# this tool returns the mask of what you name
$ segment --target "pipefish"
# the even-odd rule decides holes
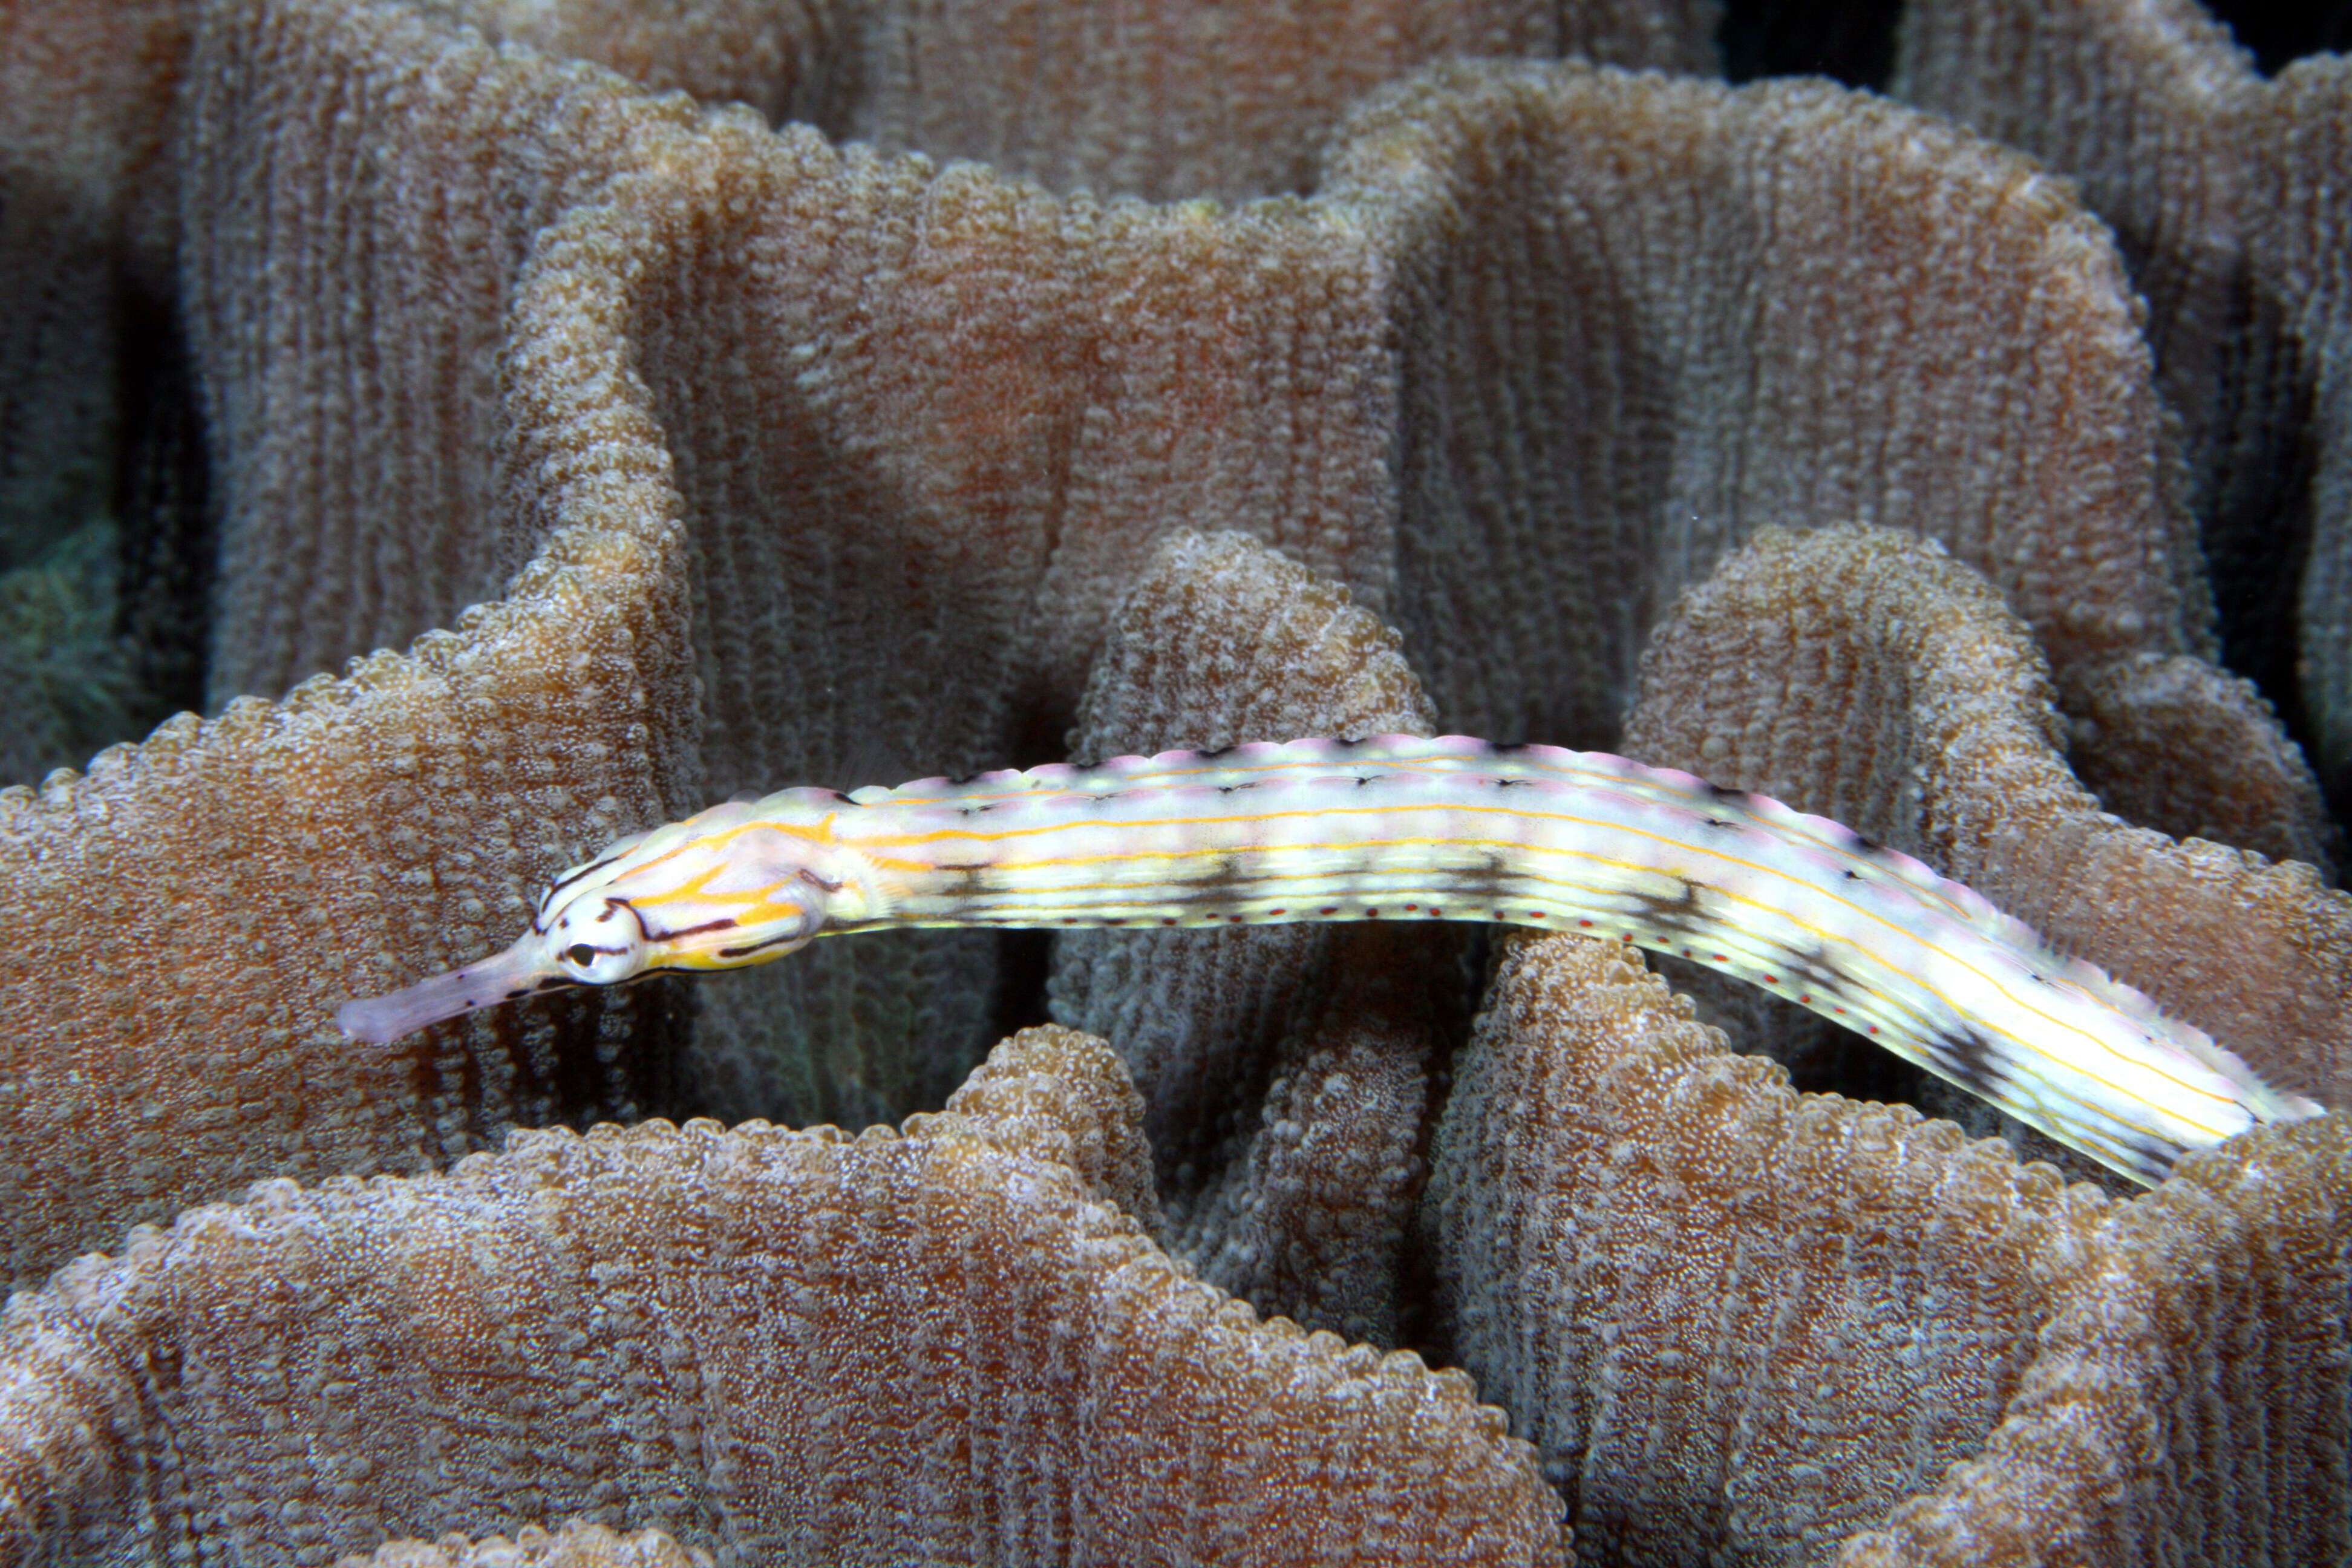
[[[524,935],[504,952],[337,1012],[344,1031],[378,1043],[472,1010],[562,987],[615,984],[655,973],[726,970],[776,960],[822,936],[908,926],[1158,928],[1355,920],[1486,920],[1618,940],[1716,967],[1832,1018],[2137,1181],[2157,1182],[2180,1155],[2265,1122],[2319,1114],[2321,1106],[2273,1088],[2212,1039],[1917,860],[1780,802],[1603,753],[1445,737],[1382,736],[1362,741],[1300,740],[856,789],[789,789],[620,839],[550,886]]]

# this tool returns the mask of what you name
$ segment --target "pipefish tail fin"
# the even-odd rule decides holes
[[[546,980],[562,976],[541,966],[535,951],[526,952],[523,942],[503,952],[380,996],[348,1001],[336,1009],[335,1021],[347,1036],[371,1043],[383,1044],[435,1024],[538,990]]]

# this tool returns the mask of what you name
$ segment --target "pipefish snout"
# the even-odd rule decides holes
[[[2318,1114],[2315,1102],[2275,1089],[2207,1037],[1916,860],[1778,802],[1611,755],[1454,737],[1305,740],[919,781],[891,789],[789,789],[622,839],[549,888],[526,933],[507,952],[387,995],[344,1005],[336,1018],[355,1037],[382,1042],[466,1012],[552,989],[767,963],[821,936],[902,926],[1150,928],[1375,919],[1492,921],[1620,940],[1723,970],[1836,1020],[2126,1175],[2153,1183],[2181,1155],[2263,1122]]]

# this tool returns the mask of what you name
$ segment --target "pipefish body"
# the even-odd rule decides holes
[[[1777,801],[1602,753],[1451,737],[1386,736],[1362,741],[1304,740],[919,781],[892,789],[789,789],[620,839],[549,888],[527,932],[505,952],[337,1012],[345,1032],[378,1043],[469,1011],[552,989],[764,963],[824,935],[908,926],[1154,928],[1375,919],[1491,921],[1616,939],[1720,969],[1827,1016],[2128,1176],[2153,1183],[2181,1155],[2264,1122],[2318,1114],[2321,1106],[2273,1088],[2206,1036],[1916,859]]]

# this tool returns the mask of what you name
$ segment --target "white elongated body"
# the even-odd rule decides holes
[[[619,983],[650,972],[734,968],[782,956],[817,936],[898,926],[1148,928],[1349,920],[1501,921],[1628,942],[1722,969],[1835,1019],[2137,1180],[2157,1181],[2179,1156],[2266,1121],[2317,1114],[2318,1105],[2273,1088],[2210,1039],[1918,861],[1776,802],[1603,753],[1390,735],[1361,742],[1302,740],[856,790],[793,789],[722,806],[614,844],[550,888],[529,931],[509,952],[337,1014],[347,1032],[374,1041],[541,989]]]

